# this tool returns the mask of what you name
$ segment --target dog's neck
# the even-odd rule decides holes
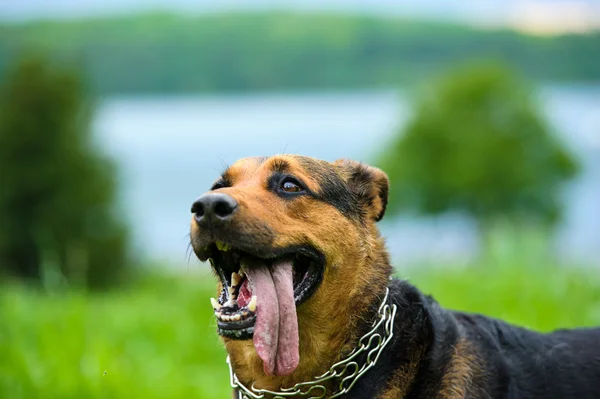
[[[268,376],[264,373],[262,361],[257,355],[252,341],[226,341],[225,344],[234,370],[241,383],[247,386],[254,386],[262,389],[277,390],[293,386],[298,383],[309,381],[329,370],[332,365],[349,354],[356,346],[361,336],[370,329],[373,321],[378,317],[377,311],[385,294],[391,273],[391,268],[388,256],[383,247],[383,243],[379,243],[374,251],[362,260],[368,265],[359,269],[356,273],[370,273],[370,276],[360,275],[354,276],[357,280],[352,287],[340,287],[335,296],[328,298],[319,297],[323,294],[319,289],[310,300],[319,303],[335,304],[334,311],[315,312],[311,306],[298,307],[300,364],[290,376]]]

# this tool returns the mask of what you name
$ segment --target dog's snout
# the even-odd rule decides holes
[[[194,202],[191,210],[197,223],[201,225],[208,223],[213,224],[217,224],[229,220],[236,210],[238,206],[237,201],[232,196],[222,193],[208,193],[203,195]]]

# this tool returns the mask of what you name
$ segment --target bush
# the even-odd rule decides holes
[[[414,115],[404,131],[400,132],[387,147],[378,164],[389,174],[391,185],[389,211],[393,213],[407,207],[431,215],[452,210],[472,215],[483,225],[504,216],[517,221],[531,220],[548,225],[554,224],[560,217],[562,209],[558,187],[576,174],[578,167],[575,160],[551,132],[531,95],[531,88],[508,69],[498,64],[477,64],[456,69],[443,77],[419,98]]]
[[[128,263],[128,233],[115,205],[116,192],[115,165],[94,146],[90,130],[90,103],[79,76],[75,73],[46,65],[43,59],[35,57],[23,57],[12,67],[9,79],[0,91],[0,209],[0,270],[22,279],[39,282],[46,271],[57,270],[72,284],[95,287],[103,286],[115,280]]]

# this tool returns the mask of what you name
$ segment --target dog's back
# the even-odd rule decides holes
[[[486,359],[495,361],[505,368],[510,378],[506,390],[508,397],[529,398],[600,398],[600,328],[588,329],[561,330],[545,334],[535,332],[510,325],[504,322],[479,316],[459,315],[460,324],[471,326],[467,330],[467,336],[479,345]]]
[[[487,374],[485,379],[488,385],[487,392],[490,397],[525,398],[600,398],[600,328],[565,329],[547,333],[540,333],[514,326],[502,321],[483,316],[457,312],[453,312],[454,316],[468,340],[478,351]]]
[[[508,398],[531,399],[600,398],[600,328],[561,330],[549,333],[539,333],[492,318],[481,315],[453,311],[442,308],[433,298],[423,295],[417,288],[405,281],[395,280],[390,285],[393,300],[401,311],[396,322],[397,335],[392,347],[381,359],[376,371],[355,388],[355,399],[377,398],[381,399],[472,398]]]

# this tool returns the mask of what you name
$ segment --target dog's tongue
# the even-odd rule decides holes
[[[291,260],[274,264],[271,273],[275,288],[279,294],[278,296],[279,314],[279,336],[277,348],[275,375],[289,375],[295,370],[299,362],[299,338],[298,325],[294,295],[293,284],[293,264]],[[260,310],[257,316],[260,322]]]
[[[299,364],[299,341],[297,317],[293,289],[293,275],[292,260],[277,262],[272,265],[272,271],[264,264],[258,263],[246,264],[244,270],[248,278],[253,295],[257,296],[257,317],[254,334],[253,342],[258,355],[263,361],[264,370],[267,375],[290,375]]]

